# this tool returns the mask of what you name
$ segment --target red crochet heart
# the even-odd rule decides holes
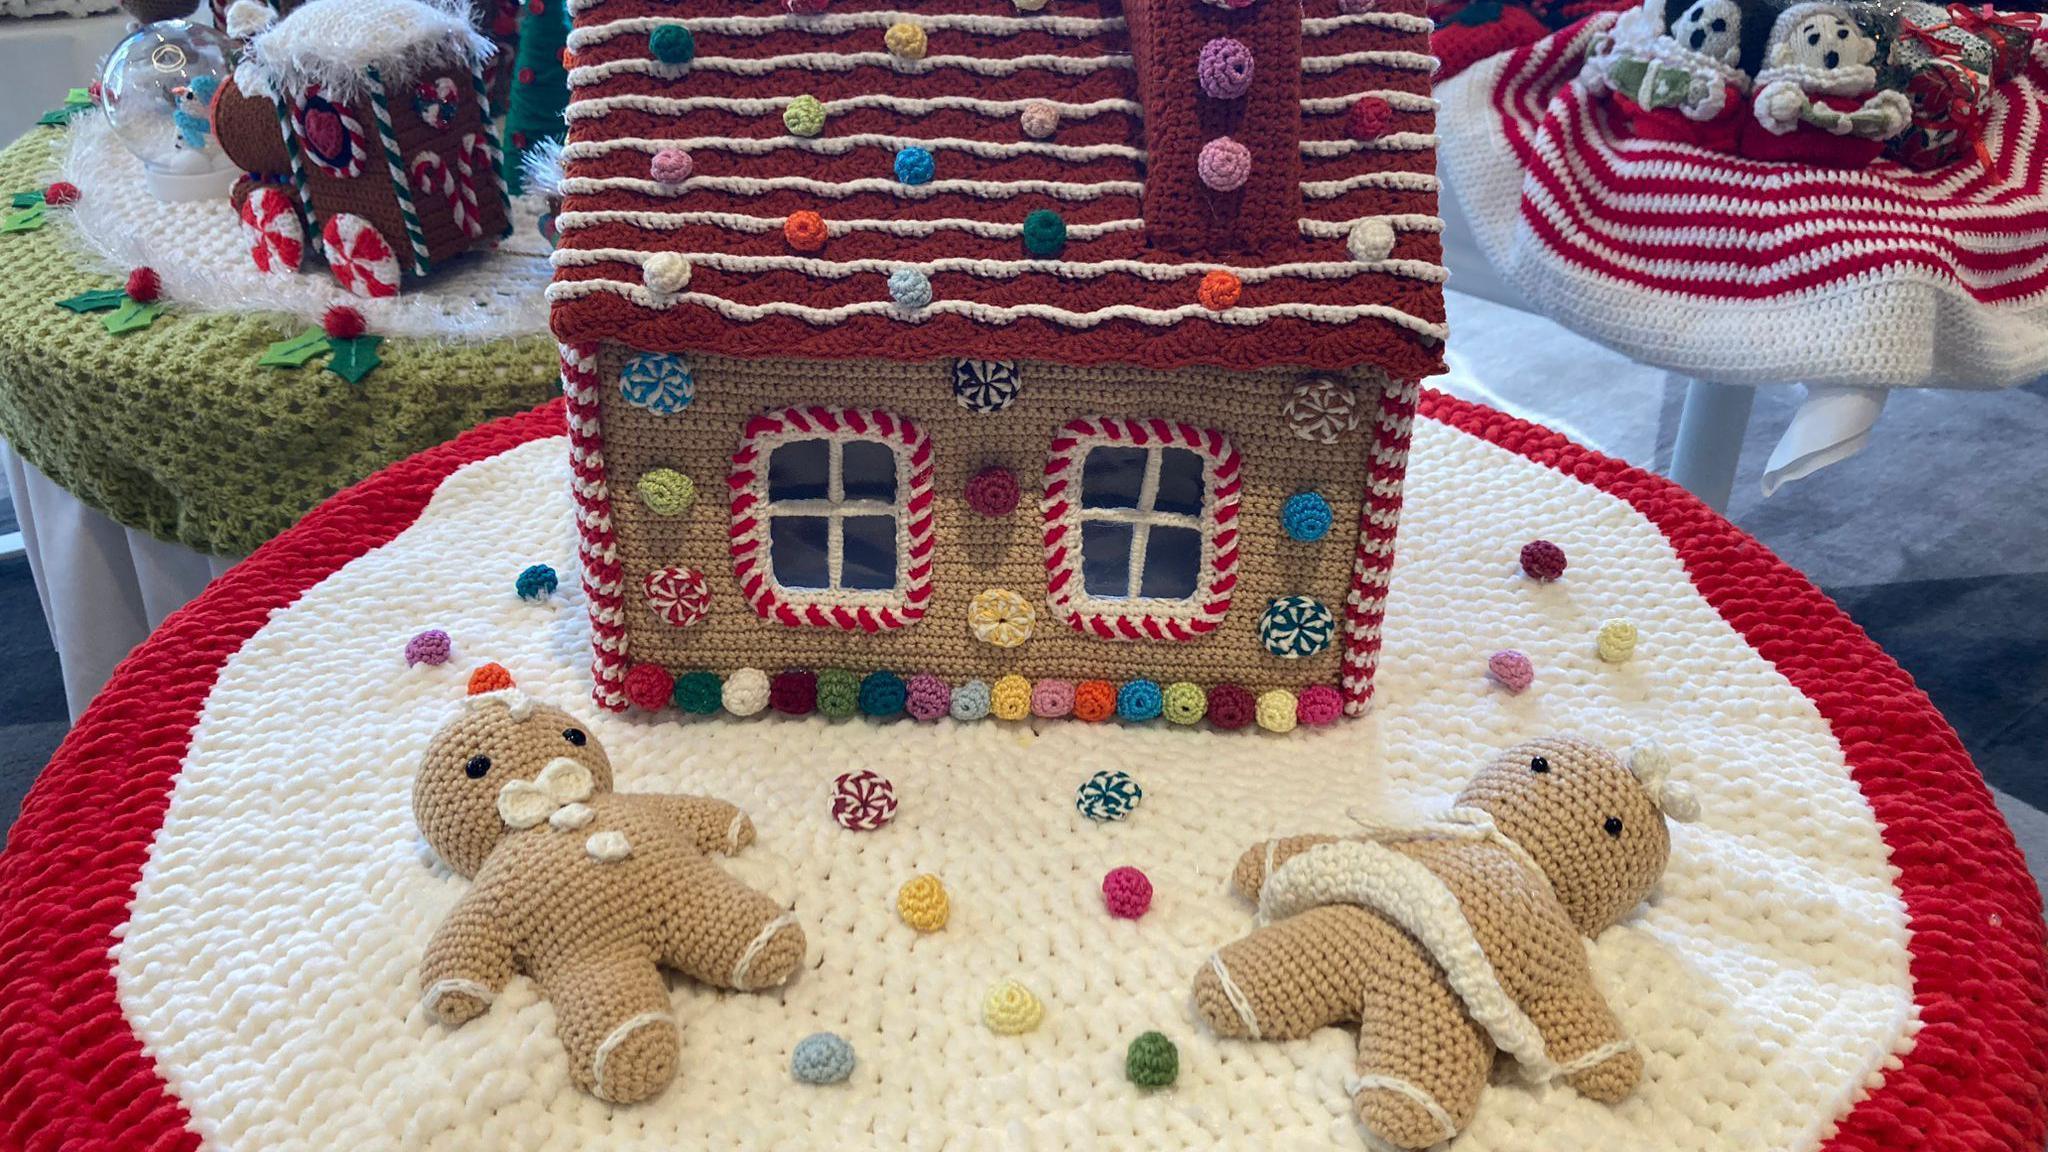
[[[321,157],[336,163],[345,161],[349,152],[349,134],[336,111],[330,106],[323,103],[306,108],[302,119],[303,131],[307,144]]]

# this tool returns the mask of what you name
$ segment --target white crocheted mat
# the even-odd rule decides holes
[[[362,311],[372,331],[383,335],[483,340],[545,332],[548,312],[542,294],[552,276],[548,246],[536,228],[543,200],[531,194],[513,202],[513,232],[494,251],[469,253],[421,281],[408,281],[399,297],[366,301],[338,287],[317,256],[317,237],[311,237],[303,271],[268,275],[255,267],[239,219],[228,199],[162,204],[144,189],[142,164],[121,143],[102,115],[74,118],[61,176],[80,187],[82,197],[70,211],[75,235],[91,261],[113,276],[144,265],[160,273],[166,298],[184,310],[287,313],[310,325],[334,304],[348,304]]]
[[[1647,1056],[1647,1080],[1616,1108],[1500,1073],[1457,1151],[1808,1150],[1911,1041],[1913,1014],[1903,911],[1879,833],[1816,709],[1743,643],[1691,586],[1655,528],[1619,500],[1432,421],[1419,421],[1378,709],[1372,719],[1289,736],[1144,728],[766,719],[685,723],[603,715],[590,706],[581,595],[526,605],[510,592],[519,568],[543,560],[574,579],[566,442],[542,439],[452,474],[415,525],[283,609],[229,662],[207,704],[115,955],[122,1006],[210,1149],[434,1149],[1363,1149],[1344,1091],[1355,1037],[1337,1028],[1300,1043],[1217,1042],[1192,1018],[1189,982],[1211,950],[1249,930],[1253,913],[1225,889],[1240,850],[1272,833],[1344,828],[1347,805],[1385,821],[1419,818],[1443,804],[1490,749],[1542,732],[1663,741],[1704,802],[1701,822],[1676,828],[1669,874],[1647,907],[1591,946],[1599,982]],[[679,980],[672,991],[684,1046],[679,1082],[651,1104],[614,1109],[571,1087],[550,1008],[521,977],[483,1018],[454,1031],[429,1023],[417,1006],[419,956],[465,883],[428,861],[408,810],[413,763],[481,660],[503,661],[528,689],[578,710],[608,747],[623,789],[708,792],[744,806],[761,834],[732,870],[794,906],[812,942],[806,969],[781,992],[720,995]],[[831,778],[855,767],[889,774],[902,802],[895,823],[866,835],[842,830],[827,815]],[[819,1029],[840,1032],[859,1054],[851,1082],[823,1089],[793,1083],[786,1066],[794,1042]],[[1129,822],[1098,826],[1073,810],[1075,785],[1110,765],[1133,771],[1147,795]],[[1023,1037],[994,1036],[978,1020],[984,990],[1006,976],[1022,980],[1046,1002],[1044,1026]],[[926,870],[944,877],[954,914],[943,933],[919,938],[892,910],[898,885]],[[1147,1094],[1123,1078],[1127,1042],[1153,1028],[1180,1045],[1178,1085]],[[1110,920],[1097,889],[1106,869],[1139,865],[1158,891],[1141,922]],[[1573,565],[1562,583],[1534,586],[1514,570],[1518,544],[1539,534],[1563,545]],[[1536,687],[1510,698],[1482,677],[1486,654],[1511,643],[1534,657]],[[1626,613],[1644,634],[1632,664],[1601,665],[1591,647],[1601,617]],[[433,625],[455,637],[451,665],[407,670],[399,655],[409,635]]]

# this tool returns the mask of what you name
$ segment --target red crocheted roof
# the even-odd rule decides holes
[[[1409,380],[1440,371],[1444,316],[1428,30],[1423,0],[1254,0],[1243,8],[1191,0],[1048,0],[1035,12],[1004,0],[829,0],[821,13],[789,14],[783,0],[696,6],[657,0],[573,0],[569,121],[552,324],[561,340],[743,356],[1042,359],[1081,364],[1351,367],[1371,363]],[[1235,40],[1254,62],[1250,89],[1234,96],[1227,80],[1204,90],[1200,57],[1217,40]],[[792,243],[784,224],[798,213],[817,213],[827,234],[816,248]],[[1232,151],[1252,162],[1241,187],[1218,191]],[[1032,213],[1057,213],[1066,242],[1049,250],[1036,230],[1052,223]],[[1201,148],[1226,136],[1244,149],[1224,148],[1202,177]],[[1241,286],[1234,304],[1216,293],[1219,270]],[[687,177],[671,163],[653,164],[664,150],[688,154]],[[822,106],[822,127],[803,123],[809,96]],[[919,177],[912,147],[930,153],[930,177]]]

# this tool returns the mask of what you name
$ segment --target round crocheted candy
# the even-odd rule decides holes
[[[867,715],[882,718],[891,717],[903,711],[908,696],[903,680],[891,671],[876,671],[865,677],[861,684],[859,695],[860,710]]]
[[[648,257],[642,269],[643,283],[653,293],[664,296],[673,295],[686,289],[692,276],[692,267],[689,261],[678,252],[656,252]]]
[[[1360,98],[1353,104],[1347,115],[1346,129],[1353,139],[1363,141],[1373,140],[1385,134],[1391,123],[1394,110],[1389,102],[1383,97],[1368,95]]]
[[[1159,1031],[1149,1031],[1134,1039],[1128,1048],[1126,1066],[1127,1076],[1133,1083],[1146,1088],[1158,1088],[1170,1085],[1177,1079],[1178,1059],[1176,1045]]]
[[[918,310],[927,307],[933,300],[933,290],[928,276],[920,270],[913,268],[900,268],[890,274],[887,287],[891,298],[899,307],[909,310]]]
[[[1200,686],[1190,682],[1182,681],[1168,685],[1164,692],[1163,714],[1170,722],[1183,725],[1191,725],[1199,722],[1207,710],[1207,695]]]
[[[1068,680],[1053,678],[1039,680],[1032,688],[1030,698],[1030,711],[1036,716],[1048,719],[1062,719],[1072,714],[1075,702],[1075,688]]]
[[[1140,805],[1143,795],[1143,790],[1129,774],[1120,770],[1103,770],[1095,773],[1078,788],[1075,807],[1083,815],[1098,822],[1121,821]]]
[[[1303,542],[1318,542],[1326,536],[1333,524],[1333,512],[1327,500],[1318,492],[1304,492],[1291,495],[1283,505],[1281,516],[1283,529],[1290,539]]]
[[[769,707],[779,713],[795,716],[807,715],[815,709],[817,694],[817,676],[809,670],[794,669],[780,672],[772,679],[769,696]]]
[[[670,703],[673,690],[673,679],[667,671],[656,663],[644,662],[634,666],[625,678],[623,689],[628,701],[636,707],[648,711],[658,711]]]
[[[969,607],[968,620],[971,633],[979,641],[1004,649],[1019,647],[1032,637],[1035,621],[1035,611],[1029,601],[1015,591],[997,588],[984,590],[973,597]]]
[[[1149,908],[1153,894],[1153,887],[1147,876],[1136,867],[1122,866],[1113,869],[1106,874],[1102,882],[1102,891],[1106,906],[1112,916],[1127,919],[1139,919]]]
[[[890,54],[903,60],[919,60],[925,56],[928,48],[928,38],[924,28],[909,22],[898,22],[887,29],[884,38],[885,47]]]
[[[1120,688],[1117,698],[1117,713],[1123,720],[1131,722],[1143,722],[1158,718],[1163,708],[1163,694],[1158,684],[1148,679],[1137,679],[1126,683]]]
[[[809,253],[821,250],[826,243],[828,232],[822,217],[816,211],[800,210],[789,215],[785,220],[784,229],[785,241],[796,251]]]
[[[843,774],[835,778],[832,805],[832,817],[845,829],[857,831],[874,830],[889,822],[895,814],[897,803],[891,783],[885,778],[873,772],[862,770]]]
[[[529,601],[542,601],[554,595],[559,585],[557,574],[551,566],[544,564],[536,564],[523,569],[515,579],[515,591],[521,599]]]
[[[694,502],[694,483],[685,475],[670,468],[657,468],[644,473],[636,483],[636,491],[640,499],[649,510],[660,516],[678,516],[687,512]]]
[[[732,673],[726,680],[721,693],[722,704],[727,712],[739,717],[756,715],[767,705],[770,689],[767,675],[759,669],[743,668]]]
[[[1520,694],[1532,684],[1534,673],[1533,664],[1525,654],[1516,650],[1504,650],[1493,653],[1488,662],[1488,675],[1512,694]]]
[[[367,330],[367,322],[358,309],[345,305],[334,305],[324,312],[322,318],[322,328],[326,335],[336,340],[351,340],[363,336]]]
[[[1622,663],[1632,659],[1638,640],[1638,630],[1632,622],[1624,618],[1614,618],[1604,622],[1599,630],[1596,641],[1596,650],[1601,660],[1608,663]]]
[[[978,515],[992,518],[1008,516],[1015,512],[1020,500],[1020,492],[1015,476],[1009,469],[998,466],[990,466],[976,473],[967,484],[965,494],[967,505]]]
[[[702,620],[708,614],[712,592],[702,571],[686,566],[670,566],[650,572],[644,579],[643,586],[648,605],[655,614],[672,627],[686,628]]]
[[[1520,565],[1524,573],[1532,579],[1547,583],[1561,578],[1567,567],[1567,557],[1562,549],[1550,541],[1538,539],[1525,544],[1520,552]]]
[[[623,398],[658,415],[673,415],[688,406],[694,398],[694,377],[687,361],[680,356],[664,353],[643,353],[628,360],[620,372],[620,390]]]
[[[1117,690],[1115,684],[1103,680],[1085,680],[1076,685],[1074,705],[1072,714],[1083,721],[1092,723],[1104,720],[1115,713]]]
[[[1317,655],[1329,647],[1335,631],[1335,620],[1330,610],[1318,600],[1304,596],[1285,596],[1271,600],[1259,623],[1259,641],[1270,654],[1288,660]]]
[[[783,122],[786,129],[794,135],[802,137],[814,137],[820,135],[825,125],[827,116],[824,105],[813,96],[806,94],[795,97],[783,112]]]
[[[935,721],[949,714],[951,703],[951,688],[946,682],[931,674],[921,673],[911,677],[906,686],[905,710],[914,720],[922,722]]]
[[[508,670],[498,663],[492,662],[480,666],[473,670],[468,679],[466,689],[467,694],[472,696],[495,691],[500,691],[514,687],[514,681]]]
[[[1218,100],[1234,100],[1244,96],[1251,88],[1255,64],[1253,52],[1241,41],[1226,37],[1218,37],[1207,42],[1199,53],[1197,64],[1198,81],[1205,95]]]
[[[1060,111],[1056,105],[1045,101],[1033,101],[1025,106],[1020,116],[1020,127],[1024,134],[1035,139],[1049,138],[1056,133],[1061,119]]]
[[[800,1040],[791,1053],[791,1071],[794,1078],[803,1083],[819,1085],[836,1084],[849,1078],[855,1065],[855,1057],[850,1043],[834,1033],[819,1032]]]
[[[1357,389],[1347,381],[1327,375],[1312,375],[1296,384],[1283,408],[1283,417],[1296,435],[1303,439],[1332,445],[1358,428],[1360,419]]]
[[[1297,698],[1297,718],[1300,723],[1313,727],[1326,726],[1341,718],[1343,703],[1341,695],[1332,685],[1316,684],[1304,688]]]
[[[1021,382],[1017,365],[1011,362],[961,359],[953,362],[952,387],[956,401],[964,408],[977,413],[999,413],[1014,401],[1020,392]]]
[[[1355,224],[1348,233],[1346,242],[1348,254],[1356,261],[1368,263],[1384,260],[1391,255],[1397,239],[1394,229],[1386,220],[1366,219]]]
[[[825,670],[818,675],[816,693],[816,703],[818,711],[829,717],[840,718],[854,715],[859,709],[859,677],[851,671],[835,668]]]
[[[1197,294],[1198,302],[1211,311],[1222,311],[1236,306],[1242,296],[1242,284],[1237,276],[1223,269],[1215,269],[1205,274],[1199,285]]]
[[[1247,182],[1252,168],[1252,155],[1247,147],[1228,137],[1219,137],[1204,144],[1197,155],[1197,173],[1203,184],[1214,191],[1225,192],[1236,190]]]
[[[1262,694],[1258,699],[1256,713],[1257,722],[1261,728],[1277,733],[1286,733],[1292,731],[1298,723],[1298,703],[1293,693],[1283,689],[1273,689]]]
[[[984,719],[990,715],[992,706],[992,694],[988,685],[983,681],[971,679],[952,689],[950,704],[950,714],[956,721],[969,722]]]
[[[991,710],[998,719],[1014,721],[1023,719],[1031,714],[1033,703],[1033,689],[1029,680],[1014,673],[1000,677],[991,690]]]
[[[897,899],[897,910],[901,919],[916,931],[927,934],[941,930],[948,922],[950,910],[949,896],[938,876],[923,873],[907,882],[900,888]]]
[[[694,167],[693,159],[688,152],[680,149],[661,149],[654,154],[650,162],[649,176],[655,181],[667,184],[679,184],[690,178]]]
[[[657,60],[670,65],[687,63],[694,58],[696,50],[694,37],[690,29],[680,24],[665,23],[656,26],[649,34],[649,50]]]
[[[1210,688],[1208,695],[1208,718],[1213,727],[1228,731],[1235,731],[1249,726],[1255,720],[1256,700],[1248,690],[1236,684],[1226,683]]]
[[[437,629],[430,629],[418,633],[409,640],[404,651],[404,657],[409,667],[424,664],[435,666],[445,664],[452,654],[452,642],[447,632]]]
[[[983,1021],[990,1030],[1002,1035],[1020,1035],[1036,1029],[1042,1021],[1044,1010],[1039,999],[1020,983],[1014,980],[1004,980],[991,988],[984,998],[982,1009]]]
[[[129,273],[125,282],[125,291],[128,297],[137,303],[150,303],[156,301],[161,293],[161,279],[155,271],[148,267],[137,267]]]
[[[712,715],[719,711],[721,705],[722,685],[717,673],[699,670],[687,673],[677,678],[672,693],[672,702],[680,711],[695,715]]]
[[[1063,218],[1058,212],[1048,209],[1037,209],[1027,214],[1022,227],[1022,238],[1026,251],[1033,256],[1044,258],[1055,257],[1062,252],[1067,241],[1067,227]]]
[[[903,183],[911,185],[922,185],[932,180],[935,173],[935,161],[931,152],[922,147],[912,146],[903,149],[896,154],[893,167],[896,179]]]

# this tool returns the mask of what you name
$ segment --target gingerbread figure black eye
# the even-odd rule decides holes
[[[581,747],[585,745],[587,739],[586,735],[581,729],[570,728],[563,731],[563,738],[573,746]]]
[[[486,756],[478,755],[470,758],[466,763],[464,769],[468,777],[472,779],[480,779],[487,774],[491,766],[491,760]]]
[[[1530,769],[1533,773],[1542,774],[1547,774],[1550,770],[1550,766],[1546,758],[1539,756],[1533,758],[1530,762]]]
[[[1602,827],[1609,837],[1619,838],[1623,831],[1623,821],[1618,817],[1609,816]]]

